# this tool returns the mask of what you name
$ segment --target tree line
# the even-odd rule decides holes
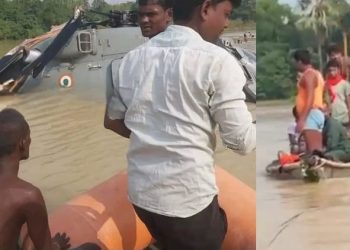
[[[256,14],[258,19],[257,26],[257,87],[258,99],[285,99],[294,96],[296,89],[296,72],[293,65],[292,54],[296,49],[307,49],[312,53],[314,66],[319,69],[323,70],[325,64],[327,48],[332,44],[337,44],[344,48],[347,48],[347,41],[350,30],[350,6],[346,0],[299,0],[299,6],[298,10],[292,10],[290,6],[279,4],[278,0],[259,0],[257,3]]]

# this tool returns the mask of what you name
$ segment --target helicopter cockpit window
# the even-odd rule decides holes
[[[91,33],[89,32],[80,32],[78,36],[78,47],[80,52],[85,53],[91,53],[93,51],[92,44],[92,40]]]

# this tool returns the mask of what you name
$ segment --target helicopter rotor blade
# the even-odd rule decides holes
[[[50,61],[54,58],[61,49],[68,41],[74,33],[82,24],[81,15],[77,16],[79,17],[74,17],[70,19],[68,23],[66,24],[62,30],[55,38],[52,42],[42,54],[35,61],[28,65],[22,70],[22,74],[24,75],[29,74],[33,71],[33,75],[34,79],[39,74],[47,64]]]

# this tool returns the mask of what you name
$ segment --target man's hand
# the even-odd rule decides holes
[[[113,120],[109,118],[107,108],[106,109],[104,119],[104,127],[107,129],[111,130],[116,133],[123,137],[128,138],[130,138],[131,131],[127,128],[124,122],[124,119],[119,119]]]
[[[65,250],[69,249],[71,245],[69,244],[70,238],[65,234],[67,233],[60,234],[62,233],[58,233],[53,237],[52,241],[60,247],[60,250]]]
[[[296,132],[301,133],[303,131],[305,124],[305,122],[301,119],[299,119],[297,123],[296,130]]]

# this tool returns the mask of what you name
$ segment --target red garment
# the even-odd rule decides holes
[[[278,158],[280,164],[282,167],[286,165],[287,164],[294,163],[300,161],[300,159],[299,155],[290,154],[286,153],[280,153],[278,156],[279,160]]]
[[[332,101],[333,103],[336,98],[336,94],[334,89],[334,85],[335,86],[344,79],[342,75],[338,74],[337,76],[333,77],[328,76],[327,79],[327,85],[328,91],[331,99],[331,103]]]

